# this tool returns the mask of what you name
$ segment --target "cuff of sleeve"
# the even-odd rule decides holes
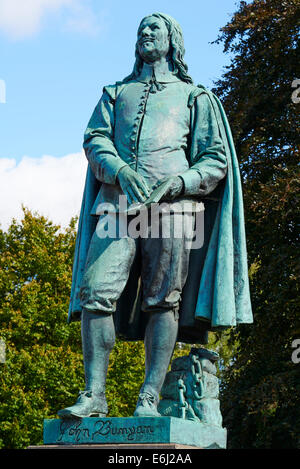
[[[117,183],[117,177],[120,170],[125,166],[127,166],[127,165],[124,161],[120,159],[116,159],[116,160],[110,168],[110,178],[112,182],[110,183],[115,184]]]
[[[201,181],[201,176],[200,174],[197,170],[191,169],[180,175],[183,181],[184,185],[183,194],[188,196],[197,195],[199,194]]]

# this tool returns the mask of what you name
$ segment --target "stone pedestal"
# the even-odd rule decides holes
[[[220,427],[199,422],[195,422],[174,417],[149,417],[139,418],[135,417],[121,418],[116,417],[114,418],[89,418],[66,420],[58,419],[44,420],[44,445],[51,445],[88,445],[111,445],[125,445],[133,448],[133,445],[154,445],[161,444],[168,445],[172,444],[200,448],[226,448],[226,430]]]
[[[183,445],[173,443],[165,444],[154,443],[150,444],[138,444],[132,443],[134,444],[83,444],[71,445],[67,444],[51,445],[42,445],[30,446],[26,449],[48,449],[46,450],[55,449],[78,449],[107,450],[118,451],[129,450],[133,451],[138,450],[154,450],[158,451],[179,450],[197,450],[204,449],[195,446]]]

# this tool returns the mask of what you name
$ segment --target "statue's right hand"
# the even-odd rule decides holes
[[[117,178],[119,182],[121,188],[123,192],[126,196],[128,200],[129,204],[143,202],[150,196],[150,193],[146,183],[143,177],[136,172],[127,165],[122,168],[119,172]]]

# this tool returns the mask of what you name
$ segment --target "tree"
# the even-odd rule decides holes
[[[61,407],[71,394],[76,393],[82,381],[83,373],[80,365],[78,325],[68,326],[66,322],[66,311],[71,281],[71,271],[75,237],[75,219],[63,234],[56,225],[41,217],[32,215],[28,210],[24,210],[24,219],[20,225],[14,220],[7,232],[0,231],[0,256],[1,260],[0,281],[0,335],[6,346],[6,362],[0,365],[0,448],[21,448],[33,443],[41,442],[43,418],[54,416],[57,409]]]
[[[84,379],[81,346],[80,323],[67,324],[67,313],[70,294],[72,266],[76,233],[76,219],[72,220],[68,228],[64,231],[42,216],[34,215],[28,210],[24,210],[24,218],[21,223],[13,221],[7,232],[0,231],[0,339],[6,343],[6,362],[0,364],[0,448],[23,448],[29,445],[42,443],[43,418],[57,418],[56,411],[73,403],[79,389],[83,389]],[[143,379],[143,352],[141,343],[117,343],[111,359],[107,394],[110,407],[110,415],[130,415],[134,406],[139,386]]]
[[[232,340],[238,340],[239,347],[231,366],[223,373],[223,412],[229,432],[229,447],[274,448],[300,447],[299,435],[300,431],[300,365],[291,361],[293,339],[300,337],[299,311],[299,235],[297,229],[297,209],[299,202],[299,104],[292,97],[294,80],[300,76],[299,63],[299,28],[300,6],[299,0],[255,0],[251,3],[240,2],[238,10],[227,25],[221,29],[221,33],[216,42],[224,44],[224,51],[232,54],[233,58],[221,80],[217,82],[214,91],[222,100],[230,121],[240,163],[243,181],[248,248],[254,321],[254,325],[239,327],[232,335]]]

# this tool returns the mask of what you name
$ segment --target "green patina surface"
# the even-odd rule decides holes
[[[210,425],[188,421],[172,417],[149,417],[137,418],[133,417],[123,418],[114,417],[116,418],[89,418],[66,420],[58,419],[44,420],[44,444],[77,444],[106,444],[113,443],[117,444],[132,443],[174,443],[194,446],[204,448],[226,448],[226,429]]]
[[[145,340],[145,377],[134,414],[138,418],[158,418],[157,430],[147,436],[170,442],[170,438],[197,439],[200,429],[188,431],[194,423],[209,425],[202,435],[210,435],[209,427],[222,432],[218,399],[218,381],[214,373],[214,359],[211,354],[191,363],[191,370],[186,373],[173,371],[166,380],[164,398],[172,401],[174,409],[169,413],[170,402],[163,402],[165,416],[161,419],[157,408],[159,397],[176,341],[195,344],[207,343],[207,331],[252,322],[240,172],[229,125],[223,108],[217,97],[202,86],[195,86],[183,60],[184,50],[182,31],[177,21],[165,14],[155,13],[144,18],[137,29],[136,60],[132,74],[121,81],[106,86],[88,124],[84,138],[84,151],[89,162],[75,249],[69,320],[82,320],[83,357],[85,370],[85,390],[81,391],[75,405],[59,411],[61,419],[106,416],[108,411],[105,395],[105,385],[110,353],[118,336],[123,340]],[[129,205],[148,203],[156,190],[162,191],[158,203],[167,203],[172,212],[176,203],[180,208],[181,217],[160,217],[157,226],[151,221],[139,236],[127,234],[107,236],[103,205],[114,215],[122,213],[120,196],[124,196]],[[191,222],[185,226],[182,207],[187,201],[194,204]],[[80,436],[90,434],[89,427],[82,431],[83,419],[78,425]],[[180,411],[181,420],[176,418],[178,388]],[[123,430],[113,436],[123,439],[129,435]],[[171,226],[168,236],[161,234],[169,222]],[[194,237],[202,239],[199,245],[188,243]],[[77,433],[76,426],[67,432],[70,437]],[[65,421],[58,424],[60,429],[70,425]],[[124,225],[120,224],[128,229],[132,222],[127,219]],[[198,212],[205,212],[197,225]],[[191,228],[194,224],[196,230],[192,237]],[[60,438],[67,437],[64,430]],[[93,432],[96,439],[99,432]]]

